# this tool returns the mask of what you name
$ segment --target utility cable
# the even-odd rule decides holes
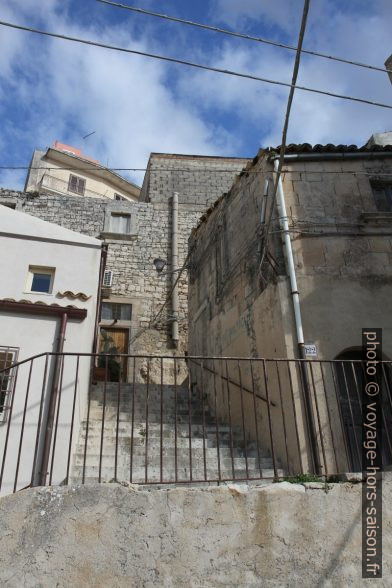
[[[296,51],[296,47],[272,40],[229,30],[210,25],[155,12],[149,11],[141,8],[107,0],[95,0],[99,2],[113,7],[125,9],[139,14],[151,16],[170,21],[191,26],[218,33],[251,41],[262,43],[289,50]],[[327,59],[355,66],[377,71],[384,73],[392,73],[392,70],[347,59],[310,50],[302,49],[302,53]]]
[[[291,110],[299,68],[301,56],[301,50],[305,33],[310,1],[311,0],[304,0],[304,4],[299,35],[297,52],[293,69],[292,83],[288,99],[282,135],[282,139],[280,148],[279,161],[278,167],[275,176],[274,188],[271,202],[269,215],[265,227],[263,249],[259,266],[260,270],[265,259],[267,253],[269,237],[269,233],[271,228],[272,219],[275,207],[278,188],[281,177],[286,147],[287,134]]]
[[[93,41],[32,28],[3,21],[0,21],[1,26],[7,27],[32,33],[59,39],[121,52],[150,58],[213,72],[280,86],[293,88],[293,84],[261,77],[250,74],[209,66],[176,58],[129,49],[106,44]],[[294,89],[310,92],[355,102],[362,103],[383,108],[392,109],[392,105],[361,98],[349,96],[303,86],[295,85]]]
[[[132,171],[156,173],[186,172],[189,173],[229,173],[237,175],[241,173],[248,174],[263,174],[270,173],[269,170],[239,170],[202,168],[195,169],[189,168],[159,168],[155,169],[147,168],[104,168],[108,171]],[[379,170],[372,172],[361,170],[299,170],[282,168],[282,175],[287,174],[347,174],[373,176],[377,175],[388,176],[392,176],[392,172],[384,172]],[[15,171],[39,170],[46,171],[55,171],[60,169],[64,171],[87,172],[95,172],[93,168],[60,167],[14,166],[8,166],[0,166],[0,170]],[[378,152],[371,152],[376,157]],[[392,147],[391,149],[391,160],[392,158]],[[291,163],[295,165],[295,160]],[[102,172],[102,167],[98,169]],[[312,163],[310,160],[306,163]]]

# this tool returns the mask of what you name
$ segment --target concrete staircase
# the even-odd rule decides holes
[[[87,439],[87,418],[82,423],[71,474],[71,483],[81,482],[84,474],[84,483],[116,480],[142,484],[158,483],[271,478],[275,475],[270,454],[260,448],[258,453],[256,443],[244,439],[242,428],[236,427],[230,428],[227,424],[217,423],[206,402],[202,413],[203,400],[197,391],[189,392],[186,386],[164,386],[154,385],[136,384],[134,394],[132,384],[122,384],[120,394],[118,383],[107,383],[105,396],[103,384],[95,384],[92,389]],[[282,476],[283,472],[280,468],[277,475]],[[161,409],[161,391],[163,400]]]

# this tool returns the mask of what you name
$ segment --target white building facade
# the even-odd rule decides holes
[[[28,485],[42,474],[39,470],[45,443],[46,424],[50,408],[50,398],[55,393],[59,399],[56,416],[59,433],[55,441],[52,435],[51,444],[56,443],[56,459],[50,464],[51,474],[55,478],[57,465],[66,460],[76,439],[69,438],[68,432],[71,419],[77,436],[78,425],[84,413],[84,403],[87,396],[90,372],[90,358],[77,362],[76,356],[66,356],[63,362],[55,352],[74,353],[89,353],[93,351],[96,329],[97,302],[101,263],[101,242],[95,239],[0,205],[0,249],[7,254],[1,256],[0,304],[0,492],[5,493]],[[16,368],[5,372],[1,370],[17,362],[24,362]]]

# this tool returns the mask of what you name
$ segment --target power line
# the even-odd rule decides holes
[[[155,169],[147,168],[104,168],[110,171],[132,171],[156,173],[169,173],[173,172],[192,173],[228,173],[236,175],[242,174],[263,174],[270,173],[270,170],[240,170],[200,168],[199,169],[181,168],[159,168]],[[299,170],[282,168],[282,174],[347,174],[373,176],[378,174],[385,176],[392,176],[392,172],[375,171],[371,172],[362,170]],[[52,171],[59,170],[66,171],[93,172],[96,170],[89,168],[67,167],[56,167],[0,166],[0,170],[13,171],[22,171],[33,170]],[[339,163],[339,159],[331,162],[334,163]],[[294,160],[292,165],[297,164]],[[392,149],[391,151],[391,160],[392,158]],[[308,161],[307,163],[313,163]]]
[[[392,109],[392,105],[381,103],[366,99],[339,94],[323,90],[316,89],[303,86],[299,86],[284,82],[261,77],[250,74],[208,66],[188,61],[150,53],[115,46],[88,40],[32,28],[3,21],[0,21],[0,25],[11,28],[59,39],[121,52],[150,58],[213,72],[252,80],[261,82],[295,89],[319,94],[342,99],[366,104],[383,108]]]
[[[115,7],[124,9],[141,14],[155,17],[178,23],[183,24],[218,33],[247,40],[270,45],[289,50],[296,51],[297,47],[264,38],[233,31],[210,25],[155,12],[145,10],[141,8],[128,5],[107,0],[95,0],[101,3]],[[302,49],[302,53],[327,59],[355,66],[369,69],[385,73],[392,73],[392,70],[347,59],[310,50]]]
[[[291,110],[299,68],[301,56],[301,50],[305,33],[310,0],[304,0],[304,4],[301,22],[301,26],[299,35],[298,44],[294,66],[293,68],[292,83],[288,99],[282,135],[282,140],[280,148],[279,161],[275,176],[274,188],[272,198],[268,219],[265,226],[263,250],[259,266],[260,270],[267,254],[269,235],[271,229],[272,219],[275,207],[278,188],[282,172],[286,147],[287,134]]]

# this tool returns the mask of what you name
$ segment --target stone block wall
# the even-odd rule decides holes
[[[301,302],[306,342],[317,344],[320,359],[331,359],[345,349],[361,345],[360,325],[371,324],[384,327],[384,352],[392,357],[392,330],[386,318],[391,311],[392,275],[392,215],[378,210],[371,182],[387,181],[392,171],[392,157],[377,159],[376,154],[369,158],[287,163],[283,183]],[[254,354],[267,357],[290,356],[296,353],[293,318],[279,225],[276,219],[270,239],[272,259],[260,269],[264,227],[260,220],[264,180],[272,177],[272,165],[263,157],[235,183],[229,193],[207,217],[190,239],[190,246],[195,249],[191,259],[192,270],[189,307],[191,319],[190,353],[247,355]],[[282,317],[275,322],[273,333],[264,331],[268,315],[276,311]],[[268,290],[274,290],[275,311],[272,310]],[[259,303],[262,320],[255,319]],[[206,332],[209,336],[203,341],[201,334]]]
[[[150,323],[170,295],[172,287],[172,277],[170,273],[158,276],[153,262],[156,257],[168,261],[163,273],[171,271],[171,248],[172,200],[173,192],[179,192],[178,232],[178,266],[182,267],[187,257],[189,234],[210,203],[230,188],[236,175],[249,160],[241,159],[163,155],[151,156],[143,187],[141,201],[134,203],[56,194],[43,191],[39,193],[25,193],[0,190],[0,202],[14,206],[19,210],[78,232],[104,239],[109,246],[106,269],[113,271],[113,283],[108,301],[112,299],[132,304],[133,309],[129,352],[141,354],[183,354],[187,349],[188,303],[187,298],[188,287],[186,268],[178,281],[179,295],[179,317],[180,341],[178,350],[174,351],[171,339],[171,301],[167,303],[155,324]],[[108,215],[117,211],[131,214],[136,228],[132,235],[118,239],[107,233]]]

